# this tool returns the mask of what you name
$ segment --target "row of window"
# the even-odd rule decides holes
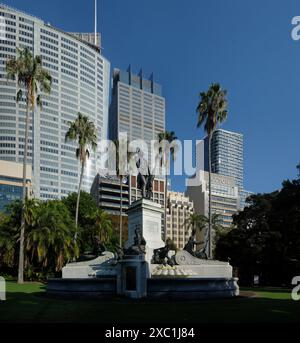
[[[40,29],[41,33],[48,35],[57,39],[58,39],[58,35],[54,33],[49,31],[42,28]]]

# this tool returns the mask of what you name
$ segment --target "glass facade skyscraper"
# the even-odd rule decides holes
[[[243,152],[244,148],[243,135],[244,134],[218,129],[213,132],[211,143],[211,163],[212,173],[233,177],[238,188],[239,198],[239,206],[242,210],[245,205],[245,198],[252,193],[244,190],[244,165]],[[207,172],[209,170],[208,159],[208,136],[204,140],[204,168]]]
[[[238,211],[239,207],[239,191],[234,177],[221,175],[216,173],[211,173],[212,213],[218,213],[221,224],[225,227],[230,227],[232,220],[232,215]],[[208,216],[209,206],[209,173],[202,170],[198,170],[195,176],[187,180],[187,188],[186,195],[194,202],[194,211],[196,213]]]
[[[230,176],[234,177],[237,186],[241,189],[243,189],[243,135],[238,133],[217,129],[213,134],[211,142],[211,164],[212,172],[217,174],[221,174],[226,176]],[[204,156],[204,166],[206,171],[210,170],[209,169],[208,162],[208,137],[206,137],[204,141],[204,147],[205,151]]]
[[[75,156],[76,143],[65,143],[65,134],[68,128],[68,123],[76,118],[78,112],[88,116],[96,125],[98,140],[107,138],[109,86],[110,63],[101,55],[100,47],[91,44],[84,36],[81,40],[77,34],[73,35],[57,29],[37,18],[6,6],[0,4],[0,15],[2,19],[3,33],[0,42],[0,95],[1,99],[0,116],[0,159],[9,161],[22,162],[24,153],[25,116],[26,106],[24,100],[16,104],[16,82],[6,80],[5,64],[7,59],[16,57],[16,48],[29,48],[33,54],[41,56],[43,67],[49,71],[53,80],[52,90],[49,96],[43,95],[43,107],[41,111],[37,108],[31,116],[29,139],[28,163],[32,164],[34,193],[35,197],[43,199],[60,198],[78,189],[79,164]],[[89,191],[90,187],[97,172],[97,163],[96,154],[92,153],[86,171],[83,182],[83,189]]]
[[[143,78],[142,71],[137,75],[131,72],[130,66],[126,72],[118,69],[114,69],[113,78],[112,98],[109,113],[109,139],[114,140],[120,138],[121,133],[127,133],[128,143],[137,140],[142,140],[147,144],[148,150],[147,160],[150,165],[151,161],[151,141],[158,139],[158,134],[165,131],[165,99],[162,95],[162,86],[153,81],[153,74],[149,79]],[[154,201],[160,204],[164,207],[165,203],[164,178],[160,177],[154,180],[152,197]],[[136,177],[132,175],[129,179],[129,203],[132,203],[141,197],[141,190],[137,188]],[[162,218],[162,232],[164,232],[164,218]],[[138,146],[142,151],[144,146]]]
[[[118,139],[121,132],[127,132],[128,141],[140,139],[144,140],[150,148],[150,141],[157,139],[157,135],[165,130],[165,100],[162,94],[162,90],[160,85],[150,80],[143,78],[141,73],[138,75],[133,74],[130,69],[126,71],[115,69],[113,76],[113,81],[112,100],[110,108],[110,126],[109,131],[110,135],[110,139]]]

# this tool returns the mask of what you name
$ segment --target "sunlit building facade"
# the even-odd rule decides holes
[[[192,232],[192,228],[188,225],[187,221],[193,212],[193,202],[183,193],[170,191],[172,192],[168,192],[167,211],[167,226],[166,237],[171,239],[178,249],[183,249],[190,237]]]
[[[68,123],[76,118],[78,112],[88,116],[96,125],[98,140],[107,138],[109,86],[110,64],[102,55],[99,47],[89,42],[85,34],[81,39],[78,34],[69,34],[51,26],[40,19],[0,4],[0,15],[3,25],[3,34],[0,41],[0,96],[1,100],[0,115],[0,160],[22,163],[24,154],[25,118],[26,107],[24,99],[16,105],[16,82],[6,80],[5,64],[7,59],[16,57],[16,48],[29,48],[34,55],[41,55],[43,67],[50,72],[53,80],[51,95],[43,95],[43,110],[36,108],[31,117],[29,140],[28,162],[32,167],[34,191],[35,198],[50,199],[61,198],[71,192],[77,191],[80,167],[75,155],[76,143],[65,143],[65,134],[68,128]],[[89,191],[98,169],[96,153],[92,153],[86,169],[83,181],[83,189]]]
[[[23,195],[23,164],[14,162],[0,160],[0,212],[6,212],[7,208],[13,201],[17,200],[21,200]],[[32,189],[32,181],[31,168],[29,165],[27,168],[26,192],[26,196],[29,198],[33,196]]]
[[[212,213],[215,213],[219,215],[220,223],[225,227],[229,227],[232,223],[232,215],[238,211],[239,207],[239,199],[238,188],[233,177],[212,173],[211,178],[212,206]],[[194,211],[196,213],[208,216],[209,204],[209,174],[204,171],[199,171],[195,176],[187,181],[187,188],[186,195],[194,202]]]

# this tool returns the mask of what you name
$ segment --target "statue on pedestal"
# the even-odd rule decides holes
[[[93,244],[92,251],[85,252],[81,255],[80,255],[76,261],[77,262],[81,262],[90,261],[95,259],[98,257],[103,255],[103,254],[106,250],[106,248],[104,244],[100,239],[99,236],[95,236],[93,239]]]
[[[137,188],[141,190],[142,194],[142,198],[149,199],[151,199],[152,195],[152,188],[154,177],[151,173],[147,160],[143,157],[143,153],[139,150],[138,152],[139,156],[139,158],[136,163],[136,166],[138,170],[137,183]]]
[[[134,243],[133,245],[126,249],[124,249],[124,255],[141,255],[146,253],[146,241],[137,227],[135,231]]]
[[[195,237],[196,235],[196,230],[192,230],[192,235],[190,236],[188,241],[183,249],[184,250],[191,254],[193,256],[200,259],[207,259],[207,254],[206,256],[205,248],[198,250],[196,250],[195,252],[194,247],[198,245],[203,244],[203,242],[197,242]]]
[[[169,255],[169,251],[172,250],[173,247],[171,243],[167,239],[165,246],[161,248],[155,249],[154,249],[151,263],[156,264],[170,265],[171,266],[175,265],[175,263],[174,259],[170,258]]]

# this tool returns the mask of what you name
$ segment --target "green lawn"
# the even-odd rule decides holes
[[[7,300],[0,302],[0,322],[38,322],[43,323],[47,322],[110,323],[136,323],[159,322],[204,323],[221,322],[236,323],[259,322],[300,322],[300,302],[292,301],[289,290],[272,288],[266,289],[245,289],[243,295],[252,295],[252,297],[240,297],[233,299],[186,301],[162,301],[144,300],[140,301],[116,298],[112,299],[83,299],[49,298],[45,292],[45,285],[38,283],[27,283],[21,286],[12,281],[7,281]]]

